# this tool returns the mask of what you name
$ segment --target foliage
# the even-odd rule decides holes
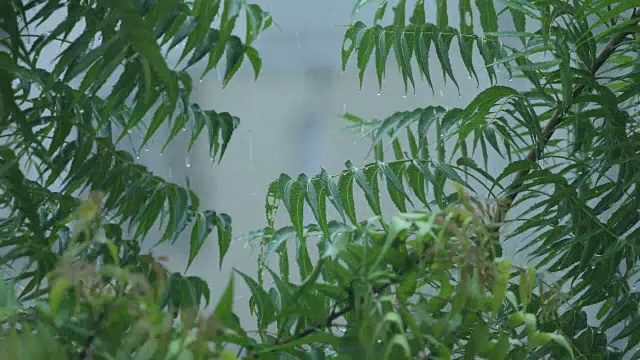
[[[72,215],[78,204],[78,194],[90,191],[100,195],[100,215],[107,219],[103,229],[107,240],[114,243],[116,252],[138,252],[136,241],[146,236],[155,224],[159,224],[164,233],[158,242],[174,241],[189,224],[195,222],[195,230],[191,237],[191,261],[214,226],[219,232],[221,253],[227,251],[231,230],[229,215],[199,209],[197,196],[189,189],[167,182],[136,162],[132,155],[117,148],[118,143],[134,131],[143,134],[142,150],[162,125],[171,129],[164,148],[181,131],[191,128],[190,148],[206,128],[212,157],[222,157],[239,120],[229,114],[202,109],[189,101],[193,83],[186,69],[201,59],[207,58],[206,74],[226,54],[225,82],[229,81],[246,56],[259,72],[260,59],[251,45],[258,33],[272,24],[269,15],[256,6],[229,0],[188,2],[176,0],[152,1],[11,1],[2,3],[3,50],[0,54],[1,131],[4,142],[0,149],[2,168],[2,207],[9,212],[2,220],[2,265],[21,260],[27,265],[16,278],[28,282],[19,297],[23,300],[34,299],[46,292],[43,282],[69,244],[74,225]],[[181,59],[191,55],[186,66],[171,69],[163,53],[182,43]],[[243,9],[249,21],[245,42],[231,33]],[[44,49],[62,46],[50,71],[38,60]],[[40,24],[53,21],[62,12],[67,14],[48,32],[32,35],[29,28],[38,29]],[[104,255],[92,250],[84,256],[103,261]],[[122,229],[129,230],[133,241],[122,241]],[[220,29],[211,28],[215,17],[220,20]],[[81,34],[73,37],[73,30],[82,29]],[[74,79],[82,80],[73,86]]]
[[[139,242],[158,221],[164,230],[160,242],[174,239],[192,223],[190,262],[216,226],[222,259],[229,245],[231,221],[227,215],[199,210],[195,193],[156,177],[115,146],[132,130],[140,128],[147,143],[162,124],[170,125],[169,143],[184,126],[192,127],[192,144],[207,125],[212,156],[222,157],[237,119],[189,104],[191,80],[184,70],[170,70],[161,49],[184,45],[181,60],[192,54],[187,67],[207,56],[207,72],[226,54],[225,84],[247,56],[257,75],[261,62],[251,43],[272,19],[256,6],[233,0],[184,2],[179,0],[136,1],[9,1],[0,6],[7,50],[0,53],[1,130],[7,141],[2,150],[2,202],[10,214],[2,223],[3,267],[24,258],[28,266],[0,286],[0,315],[4,324],[0,347],[8,358],[192,359],[197,358],[323,359],[482,358],[496,359],[583,358],[613,359],[636,354],[640,338],[638,294],[632,284],[638,275],[637,107],[640,103],[637,30],[640,3],[599,0],[508,0],[502,4],[489,0],[459,0],[460,28],[449,25],[449,1],[436,0],[435,23],[427,22],[425,1],[379,0],[372,27],[358,21],[347,28],[342,49],[343,68],[354,57],[362,81],[373,56],[378,86],[382,87],[392,50],[406,90],[422,78],[431,86],[431,46],[445,78],[458,85],[450,58],[454,40],[468,75],[481,81],[474,56],[479,54],[491,85],[462,109],[446,109],[434,104],[369,122],[349,113],[344,116],[371,136],[374,162],[360,167],[348,162],[340,174],[282,176],[269,185],[266,202],[267,227],[250,235],[262,248],[257,279],[238,272],[253,293],[249,304],[257,320],[257,332],[243,329],[233,311],[233,282],[224,290],[211,316],[199,312],[213,294],[201,279],[168,272],[159,260],[140,252]],[[68,14],[50,34],[38,35],[30,47],[25,42],[28,26],[47,19],[64,6]],[[538,269],[511,265],[503,244],[519,240]],[[37,68],[37,57],[47,45],[67,43],[51,71]],[[531,84],[524,91],[500,84],[499,67]],[[243,8],[249,28],[244,43],[231,32]],[[383,214],[381,193],[386,193],[400,214]],[[488,157],[501,157],[507,164],[499,174],[490,171]],[[588,325],[585,307],[598,305],[598,326]],[[275,225],[275,214],[283,204],[292,224]],[[111,91],[101,90],[109,77],[119,78]],[[355,209],[360,190],[369,209]],[[27,280],[26,288],[18,295],[12,282]],[[85,31],[74,39],[69,33],[80,22]],[[501,17],[509,18],[514,26],[501,30]],[[385,25],[387,6],[394,10],[390,25]],[[374,1],[358,0],[354,12]],[[87,200],[79,201],[81,188],[90,191]],[[393,148],[392,160],[385,160],[387,144]],[[305,206],[312,211],[313,220],[304,220]],[[220,19],[219,29],[209,29],[215,17]],[[265,287],[265,271],[275,284]],[[481,32],[472,23],[479,19]]]

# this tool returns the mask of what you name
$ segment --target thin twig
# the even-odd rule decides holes
[[[543,145],[542,149],[544,149],[558,127],[562,123],[566,111],[574,100],[584,91],[585,85],[579,85],[573,90],[571,98],[561,104],[554,113],[542,131],[543,141]],[[598,71],[621,44],[628,35],[632,34],[632,31],[625,31],[618,34],[611,39],[596,58],[590,73],[595,76]],[[510,209],[521,190],[523,183],[523,178],[530,173],[530,170],[526,169],[518,172],[508,188],[508,193],[507,197],[508,201],[506,210]],[[533,162],[537,162],[539,154],[535,147],[528,153],[527,160]],[[632,17],[636,22],[640,21],[640,13],[635,9]]]

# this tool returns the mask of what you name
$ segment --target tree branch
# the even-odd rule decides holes
[[[558,127],[562,123],[566,111],[574,100],[584,91],[585,85],[578,85],[573,91],[570,99],[559,106],[550,119],[542,131],[543,139],[544,149]],[[597,56],[590,73],[594,76],[628,35],[632,34],[632,31],[622,31],[612,38]],[[524,181],[524,177],[530,173],[530,170],[525,169],[517,173],[508,189],[507,201],[505,210],[508,211],[512,206],[516,197],[520,192]],[[537,149],[533,149],[528,153],[527,160],[535,163],[538,159],[538,154]],[[634,10],[632,17],[636,23],[640,20],[640,11]]]

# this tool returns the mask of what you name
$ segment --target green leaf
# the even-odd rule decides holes
[[[320,179],[318,178],[310,179],[303,174],[301,174],[298,178],[306,201],[309,206],[325,236],[329,236],[329,232],[326,211],[326,201],[325,192]]]
[[[374,40],[375,33],[375,29],[373,28],[366,29],[358,46],[357,60],[357,64],[359,71],[360,88],[362,88],[363,80],[365,71],[370,58],[375,46]]]
[[[352,171],[347,171],[342,173],[338,181],[338,185],[339,197],[341,202],[344,206],[344,211],[349,219],[353,224],[357,226],[358,224],[355,211],[355,206],[353,194],[353,179],[354,175]]]
[[[437,170],[440,170],[447,178],[462,185],[473,192],[473,188],[448,164],[441,162],[435,162],[434,164]]]
[[[338,187],[332,180],[327,172],[322,168],[320,176],[320,181],[322,185],[323,189],[330,201],[338,212],[344,221],[345,219],[345,211],[343,206],[341,197],[340,192]]]
[[[254,71],[254,79],[255,81],[258,77],[261,71],[262,65],[262,60],[258,52],[255,48],[249,46],[245,48],[246,55],[248,58],[251,64]]]
[[[496,180],[496,183],[504,179],[508,176],[520,171],[529,170],[534,170],[538,168],[537,164],[529,160],[518,160],[509,164],[501,173]]]
[[[228,40],[227,44],[226,53],[226,68],[223,80],[223,87],[226,87],[233,76],[237,72],[241,65],[244,59],[245,52],[245,48],[240,39],[236,36],[231,36]],[[254,67],[255,70],[255,64]]]
[[[572,347],[565,337],[559,334],[553,333],[548,333],[548,334],[551,338],[551,340],[562,346],[570,355],[573,360],[574,357],[573,349]]]
[[[379,191],[377,179],[377,168],[373,167],[366,167],[364,171],[353,166],[349,160],[345,164],[348,170],[352,173],[355,180],[359,187],[363,190],[366,199],[369,205],[375,214],[379,216],[381,215],[380,201],[379,196]],[[354,219],[355,217],[355,211],[354,213]]]
[[[386,70],[386,64],[389,53],[393,43],[392,40],[393,36],[388,28],[384,28],[377,24],[374,28],[375,61],[376,63],[376,71],[378,82],[379,92],[382,87],[382,83],[385,76]]]
[[[497,360],[502,360],[506,359],[508,354],[510,350],[509,337],[506,333],[502,333],[497,342],[494,346],[490,358]]]
[[[267,292],[263,289],[260,286],[256,281],[247,275],[237,270],[236,270],[243,278],[249,287],[251,292],[255,298],[257,303],[258,311],[258,320],[260,329],[265,329],[269,324],[275,320],[275,306]]]
[[[429,58],[429,54],[433,35],[437,29],[433,24],[424,24],[419,28],[417,36],[414,37],[415,43],[414,47],[416,55],[416,58],[420,72],[424,75],[431,89],[433,90],[433,86],[429,66],[430,59]]]
[[[387,188],[392,200],[398,209],[402,212],[406,212],[405,200],[408,200],[411,205],[414,206],[413,202],[405,191],[402,181],[404,169],[404,164],[400,163],[393,163],[389,165],[378,161],[378,166],[385,177]]]
[[[438,28],[443,29],[447,28],[449,27],[448,20],[448,11],[447,6],[448,4],[448,0],[436,0],[437,9],[436,10],[436,24]]]
[[[394,53],[404,82],[404,89],[406,94],[408,87],[407,79],[409,79],[415,90],[415,84],[413,76],[411,61],[411,57],[404,28],[397,28],[395,31]]]
[[[367,27],[363,22],[359,21],[351,26],[345,33],[343,41],[341,53],[342,59],[342,70],[344,73],[349,58],[351,54],[358,44],[363,34]]]
[[[148,30],[144,21],[140,16],[128,14],[123,16],[122,21],[122,30],[130,40],[132,48],[148,61],[154,71],[166,82],[170,82],[170,71],[152,32]]]
[[[476,0],[476,5],[479,11],[480,17],[480,21],[482,28],[485,33],[490,32],[498,32],[498,19],[494,5],[492,0]]]
[[[218,239],[219,253],[219,267],[221,267],[225,256],[230,246],[232,238],[232,220],[230,216],[223,213],[218,215],[215,221],[215,226],[217,226]],[[212,221],[207,223],[212,225]]]
[[[286,208],[289,214],[290,219],[295,229],[299,239],[303,240],[304,236],[303,231],[304,218],[303,220],[304,195],[300,184],[298,181],[291,179],[287,174],[281,174],[279,181],[280,193]]]

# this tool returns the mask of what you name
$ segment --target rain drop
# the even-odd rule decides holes
[[[378,91],[377,96],[381,96],[381,93],[379,92]]]
[[[468,79],[471,80],[472,78],[472,76],[468,76]]]
[[[299,50],[301,47],[300,41],[299,38],[299,34],[296,30],[295,34],[297,47]]]
[[[147,147],[145,147],[144,150],[145,152],[149,152],[149,148]]]
[[[191,166],[191,164],[190,163],[186,163],[185,167],[186,166],[188,168],[192,167]]]
[[[127,132],[128,132],[129,135],[130,133],[131,135],[132,131],[130,128]]]
[[[211,157],[209,158],[211,162],[214,162],[215,161],[214,157]]]
[[[512,82],[513,80],[514,79],[510,78],[509,77],[508,82]]]
[[[346,113],[347,107],[347,105],[345,104],[343,104],[343,113]]]
[[[203,83],[203,79],[201,79],[200,78],[199,83]]]
[[[441,97],[444,97],[444,94],[442,90],[440,90],[439,93]]]
[[[252,136],[249,140],[249,159],[252,164],[253,164],[254,159],[253,154],[253,140]]]
[[[183,132],[186,131],[186,127],[183,127],[182,130]]]
[[[460,93],[458,96],[459,99],[462,99],[462,95]]]
[[[136,160],[140,160],[140,156],[136,156]]]
[[[404,96],[403,94],[403,98],[406,99],[407,97],[406,93]]]
[[[218,81],[221,81],[222,80],[221,75],[220,68],[218,67],[216,67],[216,72]]]
[[[164,156],[164,153],[162,152],[161,151],[160,156]]]

